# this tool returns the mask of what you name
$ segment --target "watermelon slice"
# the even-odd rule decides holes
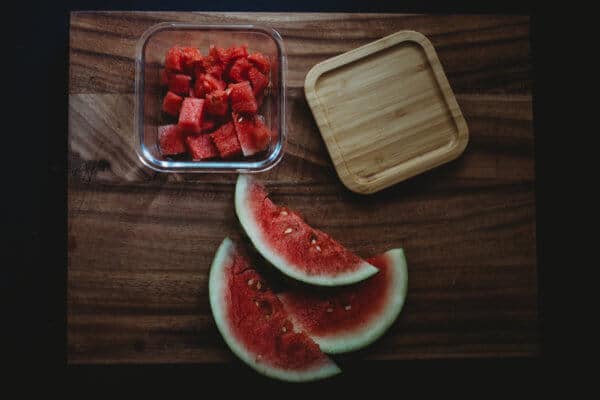
[[[379,269],[379,273],[370,278],[355,285],[331,288],[317,288],[305,285],[290,285],[278,295],[294,324],[311,336],[325,353],[341,353],[360,349],[370,344],[384,334],[400,314],[405,301],[407,290],[407,267],[403,249],[394,249],[367,260]]]
[[[288,381],[308,381],[321,379],[332,376],[341,372],[335,363],[320,351],[318,346],[309,336],[302,332],[297,332],[276,295],[269,288],[262,277],[250,264],[248,260],[236,247],[230,239],[226,238],[219,247],[212,263],[209,275],[209,296],[211,309],[218,329],[232,352],[248,365],[260,373],[270,377]]]
[[[236,212],[242,226],[256,248],[266,259],[285,274],[295,279],[316,285],[335,286],[355,283],[363,280],[377,273],[378,269],[360,258],[325,233],[310,226],[297,214],[286,208],[274,204],[269,198],[265,188],[248,175],[240,174],[236,183],[235,202]]]
[[[232,116],[237,136],[241,146],[244,156],[250,156],[266,149],[269,145],[271,137],[271,133],[261,120],[257,115],[245,116],[239,114],[233,113]]]
[[[229,85],[230,91],[229,97],[231,105],[233,111],[239,113],[256,113],[258,109],[257,103],[251,86],[248,81],[244,81],[239,83]]]
[[[170,125],[159,126],[158,129],[159,146],[160,150],[163,155],[174,155],[184,153],[186,149],[184,142],[183,135],[182,131],[178,127],[177,125],[172,124]]]

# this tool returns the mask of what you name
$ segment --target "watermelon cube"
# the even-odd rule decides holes
[[[265,75],[260,72],[257,68],[252,67],[248,72],[248,77],[253,89],[253,92],[256,97],[263,94],[265,89],[268,85],[269,81]]]
[[[227,92],[224,90],[216,90],[206,96],[206,109],[207,113],[214,115],[220,116],[224,116],[228,114],[229,107],[228,96]]]
[[[199,49],[194,47],[187,47],[181,49],[181,57],[182,69],[185,73],[189,75],[193,75],[196,63],[202,63],[202,56]]]
[[[210,74],[199,73],[196,77],[196,81],[194,86],[195,92],[199,93],[200,92],[206,95],[216,90],[225,90],[226,86],[225,82],[217,78]]]
[[[248,81],[244,81],[239,83],[229,85],[230,91],[229,97],[231,104],[232,110],[237,113],[257,113],[258,107],[251,85]]]
[[[187,97],[183,101],[179,115],[178,125],[181,130],[186,133],[201,133],[202,129],[202,120],[205,100],[201,99]]]
[[[233,112],[232,116],[237,136],[241,146],[244,156],[250,156],[266,149],[269,145],[271,138],[271,132],[257,115],[245,116]]]
[[[166,113],[173,116],[177,117],[178,116],[183,102],[183,98],[172,92],[168,91],[164,99],[163,98],[162,110]]]
[[[202,63],[205,73],[212,75],[217,79],[221,79],[224,70],[224,66],[220,61],[217,54],[215,54],[215,51],[211,51],[208,56],[207,56],[202,59]]]
[[[171,124],[171,125],[158,126],[158,132],[159,146],[160,150],[163,155],[174,155],[182,153],[186,151],[182,132],[177,125]]]
[[[183,72],[183,67],[182,63],[183,61],[182,49],[178,46],[174,46],[167,51],[165,58],[165,65],[166,69],[177,72]]]
[[[161,87],[167,87],[169,83],[169,80],[172,74],[173,73],[165,69],[160,69],[160,79],[159,79]]]
[[[248,71],[252,66],[246,58],[238,58],[233,64],[229,70],[227,75],[231,81],[236,82],[240,82],[248,79]]]
[[[191,77],[183,74],[172,74],[168,82],[169,91],[179,95],[186,96],[189,94],[190,85],[191,81]]]
[[[233,46],[228,49],[229,54],[230,58],[230,61],[234,61],[240,58],[244,58],[248,57],[247,45],[243,43],[243,45],[237,47]]]
[[[202,128],[202,133],[208,133],[214,130],[217,125],[217,121],[216,121],[213,119],[212,119],[205,117],[204,119],[203,117]]]
[[[242,149],[236,133],[235,128],[232,122],[228,122],[222,126],[216,131],[209,135],[212,139],[219,152],[220,156],[223,158],[230,158],[238,156],[242,154]]]
[[[199,160],[208,159],[212,158],[219,157],[219,153],[209,134],[202,134],[200,135],[191,135],[186,137],[185,140],[190,154],[193,160]]]
[[[270,69],[270,63],[268,58],[262,54],[260,53],[256,53],[252,54],[247,57],[248,61],[252,63],[258,70],[264,74],[268,74],[268,73]]]

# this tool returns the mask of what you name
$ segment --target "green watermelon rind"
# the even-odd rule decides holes
[[[276,368],[257,361],[234,336],[230,329],[224,314],[225,306],[222,301],[225,290],[223,283],[225,280],[223,276],[224,267],[228,262],[234,252],[235,246],[229,238],[225,238],[219,247],[212,262],[209,277],[209,298],[211,308],[216,325],[225,342],[236,356],[253,369],[262,374],[269,377],[291,382],[304,382],[318,380],[330,377],[340,373],[340,369],[334,362],[330,360],[325,364],[313,369],[300,371],[288,371]]]
[[[338,274],[334,276],[322,275],[309,275],[301,271],[302,267],[292,265],[266,246],[267,241],[264,239],[261,231],[250,213],[249,207],[246,207],[247,202],[246,195],[248,192],[248,184],[250,179],[247,175],[239,174],[235,191],[235,207],[236,213],[241,224],[254,246],[263,257],[279,270],[291,278],[311,284],[322,286],[336,286],[347,285],[357,283],[370,277],[378,272],[377,268],[363,260],[356,270],[348,273]]]
[[[387,251],[384,254],[390,262],[392,267],[391,272],[392,280],[388,292],[390,295],[383,307],[383,312],[367,324],[357,329],[344,334],[336,334],[325,336],[320,336],[309,333],[311,337],[320,347],[323,352],[330,354],[339,354],[358,350],[368,346],[381,337],[390,327],[398,317],[401,312],[404,305],[407,293],[408,283],[408,275],[406,258],[403,249],[399,248]],[[290,318],[297,327],[302,328],[302,324],[295,320],[291,314]],[[280,293],[279,296],[285,307],[286,301],[285,293]]]

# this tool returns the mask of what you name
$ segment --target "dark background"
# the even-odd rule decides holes
[[[242,365],[224,366],[169,365],[165,366],[66,366],[66,286],[67,264],[66,226],[68,51],[69,10],[306,11],[452,13],[511,13],[531,15],[534,82],[534,129],[535,133],[538,261],[542,339],[542,356],[534,359],[419,361],[364,363],[346,367],[342,377],[318,384],[315,389],[336,392],[341,388],[372,388],[391,387],[400,398],[406,388],[417,389],[425,394],[432,390],[453,393],[486,386],[486,393],[507,390],[514,385],[534,387],[543,384],[551,361],[546,332],[548,300],[545,288],[547,269],[559,260],[548,255],[551,203],[540,201],[550,180],[549,145],[556,137],[550,133],[559,128],[550,109],[554,103],[547,83],[550,78],[545,63],[551,56],[545,35],[557,32],[553,20],[542,15],[532,1],[357,1],[305,0],[296,2],[271,0],[253,1],[149,1],[77,1],[58,3],[27,2],[19,5],[16,12],[5,13],[12,39],[8,41],[11,53],[3,61],[11,67],[4,77],[10,84],[4,116],[10,123],[1,135],[5,164],[12,167],[4,171],[5,186],[3,200],[3,243],[7,250],[1,270],[0,291],[4,297],[2,330],[8,352],[9,383],[14,383],[12,372],[28,379],[22,388],[30,389],[38,385],[48,390],[61,387],[111,390],[124,385],[140,389],[190,389],[195,396],[201,396],[208,386],[217,386],[224,394],[244,388],[257,395],[273,387],[283,395],[289,391],[289,386],[264,379]],[[32,374],[43,379],[31,381]],[[292,389],[296,393],[301,386],[295,385]]]

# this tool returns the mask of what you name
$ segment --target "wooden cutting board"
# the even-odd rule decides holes
[[[68,363],[237,363],[216,330],[209,309],[207,280],[210,261],[223,236],[244,239],[233,210],[234,175],[161,175],[144,169],[134,154],[132,124],[135,44],[144,30],[164,20],[206,23],[253,23],[273,27],[282,34],[288,56],[288,116],[289,141],[283,161],[271,171],[262,175],[276,200],[300,211],[313,226],[326,231],[365,258],[397,246],[404,247],[409,264],[409,286],[406,307],[387,335],[366,350],[351,357],[369,360],[531,356],[540,354],[540,336],[538,319],[533,145],[529,18],[521,16],[467,15],[438,16],[363,14],[308,14],[75,12],[71,14],[70,45],[68,224]],[[369,196],[353,194],[340,182],[304,96],[303,86],[307,71],[317,63],[401,30],[417,30],[431,39],[469,128],[469,145],[459,159]]]

